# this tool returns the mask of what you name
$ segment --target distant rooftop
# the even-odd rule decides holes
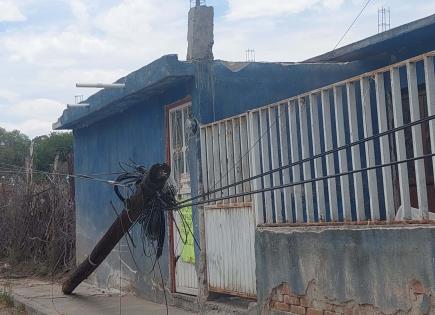
[[[402,52],[404,54],[403,59],[407,58],[405,51],[412,50],[415,56],[415,50],[421,48],[421,53],[427,52],[427,45],[431,44],[435,47],[434,33],[435,35],[435,14],[430,16],[411,22],[381,33],[353,43],[307,60],[304,62],[346,62],[380,57],[384,57],[388,55],[396,55],[399,59]],[[402,40],[406,37],[406,41]]]

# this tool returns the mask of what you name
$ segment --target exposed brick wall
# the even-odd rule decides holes
[[[307,296],[303,295],[297,295],[291,292],[287,284],[284,283],[274,289],[272,293],[270,301],[269,306],[271,310],[278,310],[282,312],[286,312],[290,314],[305,315],[330,315],[343,314],[343,307],[338,305],[330,304],[324,303],[326,304],[319,305],[319,303],[313,303],[309,300]]]
[[[297,295],[292,293],[287,283],[286,282],[273,289],[267,306],[268,312],[263,312],[263,314],[273,314],[310,315],[335,315],[339,314],[346,315],[390,315],[382,312],[373,305],[359,305],[352,301],[341,304],[335,302],[327,299],[321,300],[310,297],[310,286],[308,287],[306,295]],[[435,314],[430,312],[435,304],[435,299],[429,289],[423,287],[419,281],[415,280],[410,283],[409,287],[409,291],[413,301],[413,306],[410,310],[394,312],[394,315],[426,315]],[[315,282],[311,282],[311,289],[315,286]]]

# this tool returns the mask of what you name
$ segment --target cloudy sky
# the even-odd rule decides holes
[[[185,60],[186,46],[188,0],[19,0],[0,0],[0,126],[9,130],[18,129],[32,137],[50,132],[52,122],[56,121],[67,103],[74,103],[74,96],[82,94],[86,97],[96,90],[75,89],[75,82],[111,82],[165,54],[175,53]],[[214,53],[217,59],[244,60],[246,48],[255,48],[257,61],[301,61],[332,49],[363,6],[367,0],[208,0],[206,4],[215,6],[215,42]],[[363,15],[340,45],[344,45],[377,33],[377,9],[381,6],[391,7],[392,27],[400,25],[435,13],[435,0],[372,0]]]

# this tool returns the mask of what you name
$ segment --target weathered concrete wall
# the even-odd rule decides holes
[[[188,42],[187,61],[209,60],[213,60],[213,54],[212,50],[214,42],[213,28],[214,26],[214,11],[213,7],[202,6],[198,6],[190,9],[188,17],[188,33],[187,38]]]
[[[314,314],[316,309],[326,311],[349,314],[435,314],[435,302],[433,296],[435,292],[435,226],[407,226],[405,227],[356,227],[342,228],[338,227],[284,228],[259,228],[256,233],[256,270],[259,307],[263,314],[274,313],[278,310],[290,310],[294,313],[301,314],[309,313]]]
[[[150,98],[138,98],[135,105],[124,111],[86,127],[74,130],[75,172],[81,174],[104,174],[119,172],[119,162],[132,160],[148,167],[155,163],[160,163],[166,160],[166,152],[165,105],[181,99],[190,93],[191,88],[189,84],[176,86]],[[130,231],[137,248],[131,246],[137,266],[133,260],[124,239],[120,247],[116,247],[111,254],[89,279],[93,283],[103,287],[119,288],[120,262],[122,265],[123,285],[136,290],[150,300],[162,301],[162,289],[160,273],[157,264],[155,270],[151,272],[154,261],[145,255],[143,250],[139,226]],[[76,248],[77,260],[81,260],[86,257],[114,220],[116,216],[110,204],[112,200],[120,211],[122,206],[114,193],[111,185],[99,182],[81,179],[77,179],[75,183],[76,193],[76,222],[77,231]],[[169,288],[168,238],[166,238],[165,246],[160,264],[166,288]],[[115,179],[116,175],[106,176],[98,175],[99,178]],[[147,251],[152,255],[152,248],[144,244]],[[121,251],[122,263],[119,259],[119,248]]]

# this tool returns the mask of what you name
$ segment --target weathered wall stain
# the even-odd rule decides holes
[[[309,282],[305,295],[297,295],[292,292],[287,283],[283,282],[278,286],[272,289],[270,296],[266,299],[266,303],[263,305],[262,314],[286,313],[291,314],[321,314],[332,315],[336,314],[357,315],[367,315],[371,314],[382,315],[427,315],[434,314],[435,310],[431,304],[435,303],[432,292],[424,287],[418,280],[413,280],[410,284],[411,309],[407,310],[400,310],[389,313],[385,313],[379,308],[373,305],[367,304],[358,304],[355,300],[351,300],[341,303],[336,300],[321,296],[317,292],[315,279]]]
[[[435,226],[408,227],[395,227],[349,228],[284,228],[274,229],[260,228],[256,235],[257,279],[258,300],[262,313],[269,314],[275,311],[285,311],[304,315],[310,308],[314,315],[315,310],[324,311],[327,315],[336,313],[343,314],[427,315],[435,313],[433,306],[435,300],[433,295],[435,291],[434,275],[435,269]],[[273,248],[282,248],[275,252]]]

